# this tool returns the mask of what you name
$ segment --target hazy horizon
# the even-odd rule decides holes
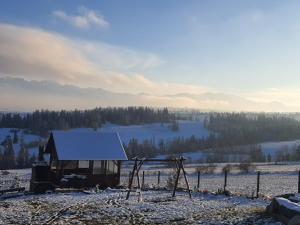
[[[197,1],[184,2],[180,1],[81,1],[29,1],[21,7],[16,0],[1,1],[0,28],[0,110],[17,111],[29,111],[42,108],[53,109],[81,109],[102,106],[140,106],[190,108],[203,110],[236,111],[294,112],[300,111],[300,81],[298,61],[300,57],[299,45],[300,31],[299,20],[300,2],[296,1]]]

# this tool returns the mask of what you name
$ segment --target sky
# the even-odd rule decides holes
[[[64,92],[58,97],[54,90],[38,98],[39,91],[31,92],[15,84],[19,77],[27,82],[46,81],[34,85],[49,85],[53,83],[60,85],[72,85],[76,88],[95,90],[99,88],[115,93],[143,96],[144,103],[156,106],[186,107],[224,110],[255,110],[256,105],[251,108],[244,107],[248,102],[267,105],[257,110],[271,111],[300,111],[300,67],[298,62],[300,57],[300,1],[254,0],[239,1],[235,0],[191,0],[187,1],[167,0],[86,1],[59,1],[47,0],[39,1],[29,0],[23,3],[16,0],[2,0],[0,4],[0,66],[1,88],[6,91],[0,98],[0,109],[19,110],[28,110],[41,107],[58,108],[63,106],[55,103],[59,98],[64,99]],[[68,108],[97,106],[97,100],[89,105],[83,104],[85,100],[74,97],[74,102]],[[238,106],[231,101],[233,97],[245,102]],[[49,98],[49,105],[36,104]],[[21,99],[13,105],[16,98]],[[9,83],[7,79],[16,79]]]

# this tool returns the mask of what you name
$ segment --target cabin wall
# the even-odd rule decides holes
[[[52,174],[51,178],[53,182],[57,185],[61,185],[61,180],[67,175],[75,174],[81,177],[84,175],[85,179],[79,180],[74,179],[70,185],[74,187],[74,186],[79,187],[89,187],[93,186],[98,185],[103,188],[110,187],[114,187],[120,184],[120,170],[121,162],[116,160],[110,161],[102,160],[104,161],[89,161],[89,163],[82,163],[76,160],[64,161],[56,161],[58,160],[52,162],[51,169],[50,173]],[[86,168],[81,168],[82,165]]]

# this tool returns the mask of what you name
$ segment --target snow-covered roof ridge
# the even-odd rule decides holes
[[[128,160],[121,140],[118,133],[114,132],[106,132],[84,131],[79,132],[69,131],[52,131],[51,133],[53,137],[57,154],[59,160]]]

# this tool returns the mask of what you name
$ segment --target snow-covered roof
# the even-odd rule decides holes
[[[58,159],[61,160],[128,160],[118,133],[103,133],[92,131],[77,132],[71,131],[53,131],[52,133],[57,153]]]

